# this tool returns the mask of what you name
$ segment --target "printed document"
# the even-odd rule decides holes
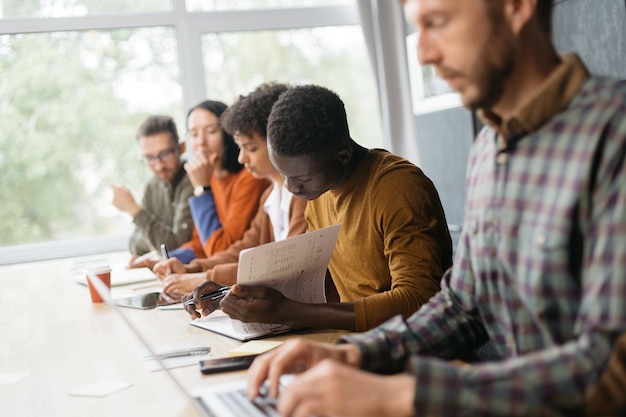
[[[326,303],[325,280],[327,267],[333,252],[339,231],[341,225],[335,225],[296,236],[277,242],[270,243],[242,251],[239,257],[237,283],[244,285],[266,286],[278,290],[287,298],[304,303]],[[191,322],[192,325],[222,334],[240,340],[248,340],[285,332],[291,330],[286,326],[278,324],[258,323],[244,323],[218,313]]]

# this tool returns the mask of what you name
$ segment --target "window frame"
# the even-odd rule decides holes
[[[178,48],[184,108],[189,108],[194,104],[205,99],[206,86],[202,56],[201,38],[203,34],[241,31],[280,30],[332,26],[361,25],[356,0],[353,5],[218,11],[186,11],[186,0],[172,0],[173,6],[171,11],[151,13],[98,14],[70,17],[0,18],[0,35],[10,35],[55,32],[97,30],[128,29],[161,26],[174,27]],[[74,256],[79,256],[127,250],[128,235],[115,235],[0,247],[0,265],[53,259]]]

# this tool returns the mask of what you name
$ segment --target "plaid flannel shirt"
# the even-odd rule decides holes
[[[589,76],[576,55],[569,55],[546,83],[538,96],[512,118],[503,122],[485,113],[488,124],[477,137],[470,155],[466,184],[468,189],[463,231],[452,268],[442,278],[442,290],[406,321],[398,316],[365,334],[344,336],[341,341],[356,343],[362,352],[362,368],[383,373],[406,371],[416,377],[415,408],[417,415],[570,415],[582,412],[582,406],[609,357],[616,334],[626,331],[626,82]],[[490,339],[502,360],[468,366],[459,366],[443,359],[458,357],[479,346]]]

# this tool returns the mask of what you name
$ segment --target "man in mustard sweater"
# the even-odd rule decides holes
[[[270,288],[235,285],[220,304],[224,312],[233,318],[248,322],[280,323],[293,327],[333,328],[361,331],[369,329],[398,314],[408,317],[439,290],[439,281],[443,273],[451,264],[452,245],[443,209],[435,187],[419,168],[402,158],[383,150],[363,148],[350,138],[343,102],[335,93],[323,87],[309,85],[294,87],[282,94],[272,109],[267,126],[269,155],[273,165],[285,178],[287,189],[295,196],[309,201],[304,215],[310,231],[340,223],[342,227],[328,268],[340,299],[323,304],[302,304],[286,298],[279,292]],[[200,302],[201,292],[194,292],[195,309],[207,314],[216,304]],[[195,319],[195,311],[189,311]]]

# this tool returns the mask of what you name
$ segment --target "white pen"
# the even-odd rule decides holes
[[[169,256],[166,245],[163,242],[160,246],[161,256],[163,260],[169,259]]]
[[[188,356],[201,355],[208,354],[211,350],[210,346],[205,346],[203,347],[187,348],[159,353],[155,355],[148,355],[144,357],[147,359],[156,359],[156,357],[163,359],[177,357]]]
[[[132,263],[132,265],[137,265],[147,259],[151,258],[157,254],[156,250],[153,250],[135,259]]]

